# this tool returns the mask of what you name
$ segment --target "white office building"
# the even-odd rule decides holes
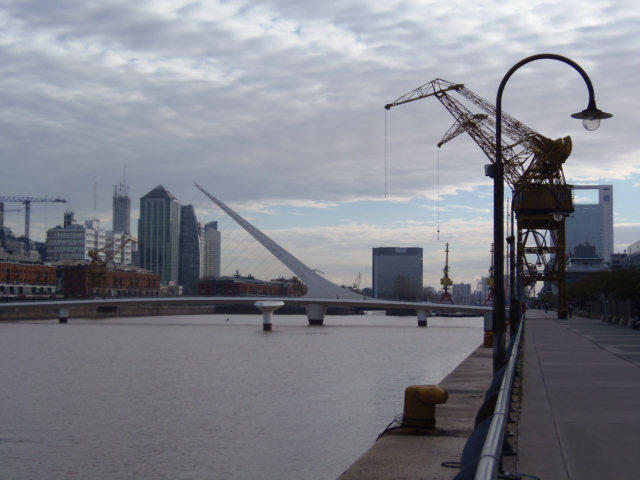
[[[595,246],[597,256],[603,258],[604,262],[610,264],[614,248],[613,227],[613,185],[575,185],[574,190],[574,197],[577,201],[575,205],[575,211],[566,220],[566,257],[574,256],[575,247],[581,245]],[[597,190],[597,202],[580,202],[581,193],[588,193],[587,190]]]
[[[99,228],[99,220],[87,220],[84,225],[74,223],[72,211],[65,214],[65,225],[56,227],[48,230],[46,242],[47,252],[47,261],[72,260],[89,260],[89,251],[99,249],[105,246],[106,238],[106,232]],[[99,255],[104,258],[104,252]]]
[[[114,263],[130,265],[132,247],[129,241],[122,249],[120,240],[123,236],[120,232],[106,231],[99,227],[99,220],[86,220],[83,225],[75,223],[73,212],[66,212],[64,226],[58,226],[47,231],[46,247],[47,251],[46,261],[75,260],[90,260],[89,250],[98,250],[107,246],[98,256],[104,260],[108,256]]]

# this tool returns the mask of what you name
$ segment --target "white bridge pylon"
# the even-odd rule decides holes
[[[326,300],[333,299],[345,299],[362,300],[364,295],[355,293],[332,283],[315,272],[290,253],[252,225],[225,204],[196,183],[194,185],[234,220],[282,263],[301,279],[307,287],[308,291],[304,298],[314,298]]]
[[[195,186],[226,213],[281,262],[303,281],[309,291],[302,297],[311,300],[305,307],[310,325],[322,325],[326,310],[326,303],[315,303],[314,299],[324,301],[338,299],[366,300],[366,297],[334,284],[319,275],[282,247],[248,222],[225,204],[196,183]]]

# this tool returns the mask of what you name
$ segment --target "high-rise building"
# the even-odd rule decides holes
[[[179,285],[183,287],[183,294],[198,295],[198,283],[202,277],[204,262],[204,225],[198,222],[196,216],[194,208],[192,205],[181,206],[180,227],[179,277]]]
[[[407,247],[403,248],[391,247],[372,248],[372,257],[373,293],[375,298],[388,299],[413,300],[421,297],[423,285],[423,249],[418,247]]]
[[[220,277],[221,273],[221,233],[217,228],[217,221],[206,223],[205,227],[204,248],[204,259],[203,278]]]
[[[140,198],[140,218],[138,222],[138,238],[140,245],[140,263],[142,268],[149,270],[160,275],[162,284],[166,286],[174,286],[178,284],[179,264],[180,214],[180,201],[161,185]]]
[[[113,199],[113,231],[123,233],[126,235],[130,235],[131,200],[128,194],[130,188],[121,183],[115,187]]]
[[[579,197],[581,190],[598,190],[598,203],[579,203],[575,205],[575,211],[566,220],[566,256],[573,256],[575,248],[579,245],[587,245],[594,246],[598,257],[603,258],[604,262],[610,263],[614,248],[613,229],[613,185],[575,185],[574,190],[574,197]]]

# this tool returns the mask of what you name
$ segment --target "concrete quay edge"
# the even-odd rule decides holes
[[[339,480],[402,480],[407,479],[452,480],[460,470],[441,466],[442,462],[459,462],[466,440],[472,433],[476,415],[483,402],[485,394],[492,380],[493,349],[479,347],[473,352],[440,383],[449,393],[449,401],[436,407],[436,420],[437,434],[428,436],[390,434],[383,437],[369,449],[339,477]]]

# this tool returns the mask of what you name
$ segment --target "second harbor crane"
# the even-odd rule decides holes
[[[573,186],[566,184],[562,166],[571,153],[572,145],[570,137],[552,140],[531,129],[502,111],[503,142],[501,146],[505,179],[513,191],[513,208],[517,218],[517,261],[523,277],[523,287],[532,288],[540,281],[554,283],[558,288],[559,302],[558,315],[564,319],[567,314],[565,246],[565,217],[574,211],[573,202]],[[438,146],[439,147],[465,132],[470,135],[493,164],[496,157],[496,107],[464,86],[438,78],[384,106],[387,110],[398,105],[429,97],[436,97],[455,119],[454,125],[448,130]],[[452,94],[456,94],[480,109],[482,113],[473,113]]]
[[[443,287],[443,292],[441,297],[439,303],[445,303],[447,302],[453,304],[453,300],[449,291],[449,287],[453,285],[453,281],[449,277],[449,266],[448,262],[449,258],[449,243],[446,243],[446,247],[445,251],[446,255],[445,266],[443,270],[443,277],[440,282]]]

